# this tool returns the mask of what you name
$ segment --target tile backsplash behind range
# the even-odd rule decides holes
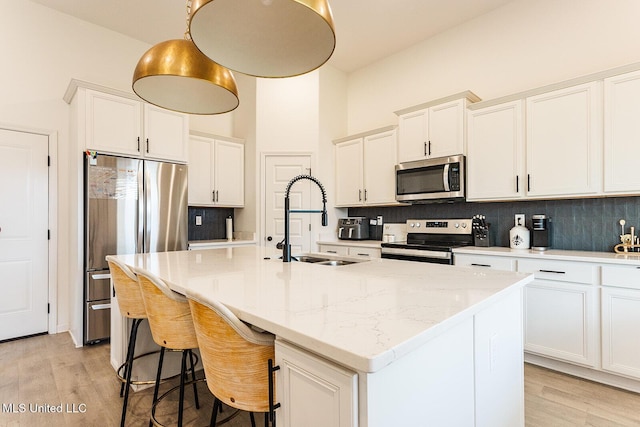
[[[234,216],[234,208],[228,208],[193,207],[188,207],[188,211],[189,215],[188,234],[189,241],[226,239],[226,218]],[[196,216],[200,216],[202,221],[202,225],[196,225]]]
[[[349,216],[358,216],[375,217],[381,214],[385,223],[402,223],[411,218],[470,218],[477,214],[485,215],[490,224],[495,246],[509,247],[509,231],[514,224],[514,215],[521,213],[526,214],[526,226],[531,230],[531,216],[535,214],[546,214],[551,220],[551,248],[556,249],[597,251],[610,252],[619,241],[620,230],[619,219],[625,219],[627,231],[631,225],[640,231],[640,197],[612,197],[608,198],[509,202],[433,204],[378,208],[349,208]]]

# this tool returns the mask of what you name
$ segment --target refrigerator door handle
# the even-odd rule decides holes
[[[91,278],[95,280],[111,279],[111,274],[95,274],[91,275]]]
[[[90,307],[93,310],[103,310],[112,308],[110,303],[106,303],[104,304],[95,304]]]

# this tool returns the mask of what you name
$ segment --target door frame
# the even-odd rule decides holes
[[[48,243],[48,302],[49,306],[48,321],[48,334],[56,334],[58,330],[58,282],[57,278],[58,270],[58,202],[57,198],[58,192],[58,135],[57,131],[45,129],[22,126],[0,122],[0,129],[12,131],[42,135],[48,137],[48,153],[50,161],[48,172],[48,228],[50,233],[50,237]]]
[[[314,153],[310,151],[304,151],[296,152],[288,151],[284,152],[280,151],[276,151],[272,152],[261,152],[260,183],[260,200],[259,219],[260,229],[258,235],[259,241],[258,246],[264,246],[266,238],[265,232],[266,228],[266,217],[264,208],[266,205],[266,184],[265,180],[266,168],[266,161],[267,157],[299,157],[304,156],[309,157],[312,173],[316,166],[316,157]]]

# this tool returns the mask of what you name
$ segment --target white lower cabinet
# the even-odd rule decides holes
[[[597,325],[597,267],[588,263],[556,261],[552,260],[518,259],[518,272],[533,273],[536,279],[525,287],[524,334],[524,347],[526,351],[592,367],[597,363],[598,330]]]
[[[524,347],[526,351],[592,367],[596,365],[596,352],[595,319],[594,321],[596,287],[587,285],[545,280],[536,280],[525,287],[525,309],[524,313],[525,335]]]
[[[356,373],[348,370],[281,340],[276,340],[275,347],[276,363],[280,368],[277,374],[276,384],[277,388],[276,393],[277,399],[282,405],[277,414],[278,424],[287,427],[297,427],[301,426],[310,427],[358,427],[358,377]]]
[[[601,311],[602,317],[602,366],[604,370],[636,379],[640,379],[640,335],[638,333],[638,325],[640,325],[640,267],[612,266],[602,266],[602,275]]]

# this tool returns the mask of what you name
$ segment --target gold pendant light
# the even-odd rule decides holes
[[[134,71],[132,87],[135,93],[144,100],[152,104],[171,110],[193,114],[219,114],[234,110],[239,105],[238,92],[235,79],[231,71],[209,59],[199,51],[191,41],[187,32],[184,39],[169,40],[155,45],[142,56]],[[189,0],[187,0],[187,20],[189,17]]]
[[[192,0],[189,29],[193,42],[205,55],[228,68],[246,74],[259,77],[290,77],[306,73],[323,65],[333,54],[336,42],[334,25],[331,10],[327,0]]]

